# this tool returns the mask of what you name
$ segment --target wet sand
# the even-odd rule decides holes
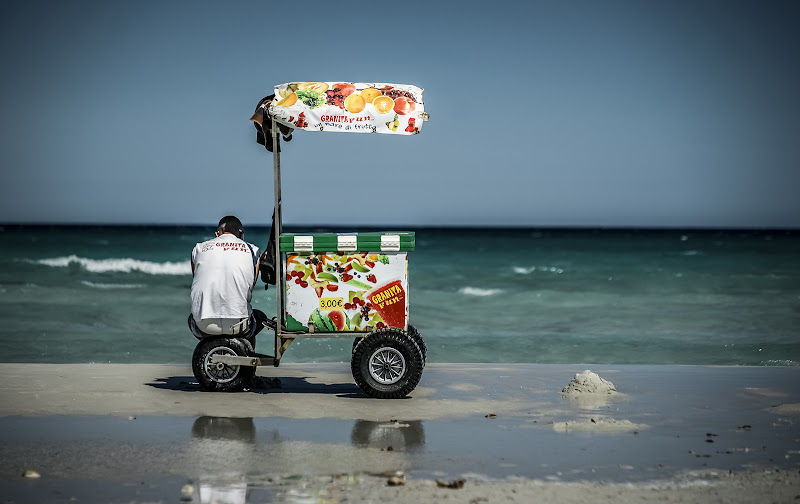
[[[188,366],[92,364],[44,365],[0,364],[0,484],[5,502],[145,502],[162,501],[211,502],[213,496],[224,502],[422,502],[449,497],[461,502],[630,502],[659,499],[668,502],[788,502],[800,494],[800,368],[756,367],[429,364],[411,399],[377,400],[365,397],[353,383],[348,363],[336,364],[285,364],[278,368],[258,368],[259,379],[248,392],[229,394],[200,392]],[[614,393],[562,394],[576,374],[588,368],[615,385]],[[35,470],[40,478],[22,478],[25,470]]]

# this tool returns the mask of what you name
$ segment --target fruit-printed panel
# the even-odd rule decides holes
[[[408,297],[407,256],[406,252],[390,253],[355,252],[345,253],[287,254],[286,259],[286,325],[288,330],[308,330],[312,323],[316,332],[371,331],[387,327],[406,329],[408,314]]]
[[[293,82],[275,86],[275,100],[269,104],[269,112],[278,122],[293,128],[314,131],[330,131],[397,134],[411,135],[419,133],[426,116],[422,99],[422,89],[417,86],[379,83],[321,82]]]

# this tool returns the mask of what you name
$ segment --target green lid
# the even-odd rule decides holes
[[[363,233],[281,233],[279,247],[281,252],[343,252],[347,251],[370,252],[405,252],[414,250],[415,242],[415,232],[367,232]]]

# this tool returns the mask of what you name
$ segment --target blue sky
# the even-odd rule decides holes
[[[793,1],[591,1],[336,3],[307,2],[21,2],[0,1],[0,32],[3,67],[0,125],[0,223],[155,223],[212,224],[229,212],[240,216],[246,225],[265,224],[272,212],[272,156],[256,143],[250,117],[257,102],[277,84],[294,81],[392,82],[423,86],[426,111],[432,115],[420,135],[410,137],[298,132],[282,153],[284,211],[287,224],[407,226],[437,225],[482,226],[800,227],[800,64],[800,3]]]

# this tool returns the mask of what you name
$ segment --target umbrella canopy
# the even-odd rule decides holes
[[[263,99],[259,104],[254,117],[272,117],[283,127],[313,131],[328,131],[412,135],[420,133],[423,122],[428,119],[422,97],[423,89],[416,86],[380,83],[326,82],[291,82],[276,86],[274,95]]]

